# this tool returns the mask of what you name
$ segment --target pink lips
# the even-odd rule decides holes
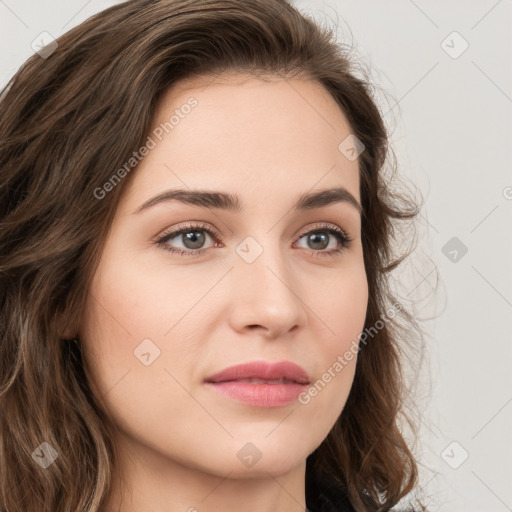
[[[276,407],[285,405],[295,400],[300,393],[306,389],[309,382],[309,377],[306,371],[296,364],[286,361],[271,364],[264,361],[256,361],[230,367],[205,379],[205,384],[219,392],[234,399],[254,406],[265,407]],[[246,382],[247,379],[255,379],[268,382]]]

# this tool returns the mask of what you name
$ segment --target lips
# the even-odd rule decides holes
[[[289,361],[283,361],[275,363],[270,363],[260,360],[227,368],[205,379],[205,386],[217,392],[247,406],[266,408],[280,407],[288,405],[295,401],[300,393],[309,385],[310,379],[306,371],[301,367]]]
[[[275,363],[269,363],[265,361],[253,361],[253,362],[232,366],[206,378],[204,382],[217,383],[235,381],[242,382],[268,384],[285,384],[290,383],[309,384],[310,380],[306,371],[301,367],[296,364],[289,361],[283,361]]]

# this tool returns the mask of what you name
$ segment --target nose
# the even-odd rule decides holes
[[[301,296],[303,292],[300,287],[300,282],[294,275],[293,269],[285,262],[279,248],[271,249],[266,247],[258,258],[250,264],[242,258],[237,258],[231,277],[232,286],[230,296],[230,320],[231,326],[235,331],[245,334],[259,331],[267,338],[272,339],[284,336],[289,332],[294,331],[305,324],[307,318],[305,301]]]

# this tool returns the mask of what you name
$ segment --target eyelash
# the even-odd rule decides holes
[[[154,242],[163,249],[174,254],[189,256],[198,256],[211,248],[207,248],[192,250],[187,250],[171,247],[165,244],[168,240],[182,234],[194,231],[206,231],[212,238],[216,239],[222,243],[222,238],[218,232],[205,224],[195,224],[191,223],[176,230],[166,232]],[[341,229],[330,224],[323,224],[325,225],[316,226],[312,229],[301,233],[297,239],[297,241],[309,234],[316,233],[328,233],[334,235],[340,244],[340,247],[326,251],[325,250],[317,251],[311,250],[314,257],[334,256],[338,255],[351,245],[352,239]]]

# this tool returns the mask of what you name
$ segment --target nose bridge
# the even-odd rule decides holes
[[[270,235],[254,237],[249,236],[240,243],[236,249],[237,254],[233,276],[234,281],[237,288],[232,297],[235,310],[235,322],[239,328],[257,325],[268,329],[275,335],[286,332],[304,321],[305,314],[291,267],[287,263],[280,242]]]

